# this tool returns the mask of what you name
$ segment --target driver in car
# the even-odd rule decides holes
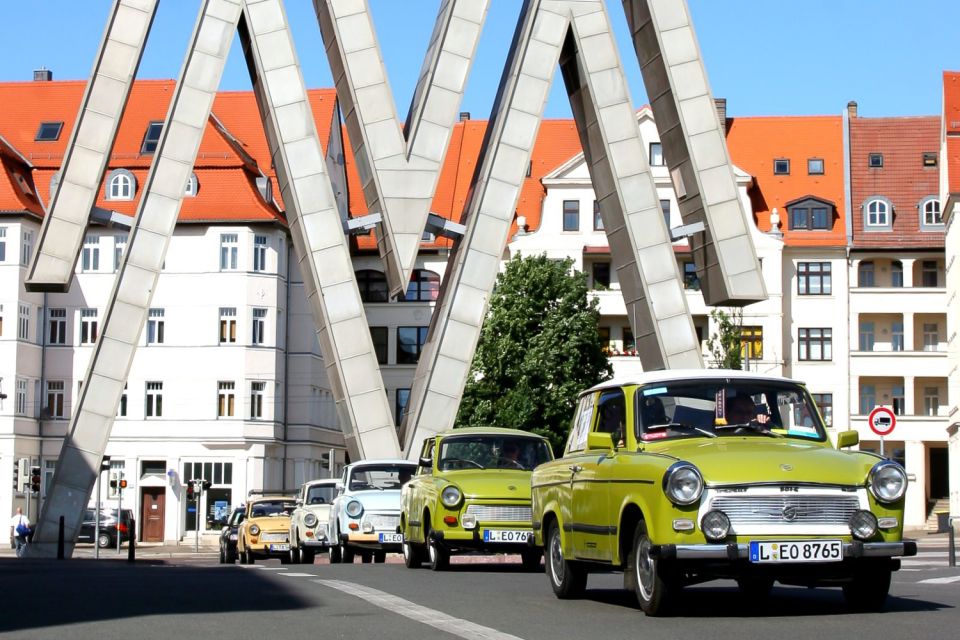
[[[765,429],[769,429],[770,416],[765,413],[757,413],[757,408],[750,396],[742,395],[733,398],[728,402],[726,416],[728,424],[733,425],[748,425],[752,423],[758,424]]]

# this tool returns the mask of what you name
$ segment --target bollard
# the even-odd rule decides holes
[[[57,560],[63,560],[65,556],[64,549],[64,517],[62,514],[59,518],[58,529],[57,554]]]
[[[128,542],[128,555],[127,562],[131,563],[135,562],[136,534],[136,522],[132,518],[130,524],[130,538]]]
[[[955,528],[953,522],[959,517],[949,517],[948,520],[949,529],[948,534],[948,564],[951,568],[956,566],[956,557],[955,534]]]

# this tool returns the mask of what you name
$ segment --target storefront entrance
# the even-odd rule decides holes
[[[142,491],[140,524],[141,530],[140,540],[144,542],[163,542],[164,536],[165,489],[161,487],[144,487]]]

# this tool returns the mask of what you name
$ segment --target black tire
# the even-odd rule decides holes
[[[842,590],[848,607],[854,611],[863,612],[878,612],[884,610],[890,587],[892,570],[888,568],[870,568],[856,571],[851,582],[843,585]]]
[[[361,560],[362,564],[368,564],[372,562],[373,557],[373,553],[368,551],[360,552]]]
[[[770,597],[774,582],[772,578],[752,576],[736,579],[740,593],[744,598],[754,602],[767,600]]]
[[[551,586],[556,596],[561,599],[571,599],[581,597],[587,585],[588,573],[583,565],[575,561],[566,560],[563,556],[559,525],[557,521],[553,521],[548,528],[545,549],[545,560],[546,572]]]
[[[675,599],[676,582],[670,574],[669,566],[649,554],[652,543],[647,534],[645,523],[641,520],[637,525],[626,568],[628,584],[632,584],[640,607],[648,616],[660,616],[666,613]]]
[[[289,554],[289,562],[292,564],[301,564],[301,551],[299,547],[295,542],[291,541],[290,549]]]
[[[421,567],[424,559],[424,549],[422,545],[416,544],[408,541],[404,533],[404,541],[402,545],[402,550],[405,566],[411,569],[416,569]]]
[[[521,554],[522,565],[524,570],[530,572],[536,572],[540,570],[543,553],[541,549],[530,549],[532,550],[522,551]]]
[[[351,548],[345,543],[341,543],[340,547],[342,562],[348,564],[354,563],[355,557],[355,551]]]
[[[237,560],[237,555],[236,550],[230,550],[229,548],[225,551],[226,561],[227,564],[234,564]]]
[[[115,547],[115,543],[108,533],[100,533],[97,539],[97,544],[100,549]]]
[[[226,564],[226,559],[225,552],[222,546],[221,546],[219,550],[219,564]]]
[[[342,561],[341,549],[339,545],[334,545],[329,548],[329,560],[330,564],[340,564]]]
[[[373,554],[373,559],[374,563],[385,563],[386,559],[386,551],[375,551]]]
[[[430,564],[433,571],[441,571],[445,570],[449,567],[450,559],[450,552],[434,539],[428,537],[427,550]]]
[[[307,549],[305,548],[300,550],[300,561],[302,564],[306,564],[310,565],[314,564],[315,556],[315,551],[312,549]]]
[[[279,556],[279,559],[282,565],[285,565],[290,564],[291,560],[289,553]]]

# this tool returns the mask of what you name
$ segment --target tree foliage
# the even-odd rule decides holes
[[[709,315],[717,325],[718,330],[710,336],[707,342],[707,346],[713,358],[714,368],[742,369],[742,342],[741,338],[742,324],[742,310],[735,309],[728,313],[721,309],[714,309]]]
[[[599,313],[596,299],[588,299],[586,279],[582,272],[571,272],[572,260],[554,261],[543,255],[531,257],[518,256],[508,262],[505,269],[498,277],[459,412],[457,426],[497,426],[521,429],[548,437],[555,451],[559,451],[566,439],[579,392],[610,376],[611,368],[601,349],[598,328]]]

